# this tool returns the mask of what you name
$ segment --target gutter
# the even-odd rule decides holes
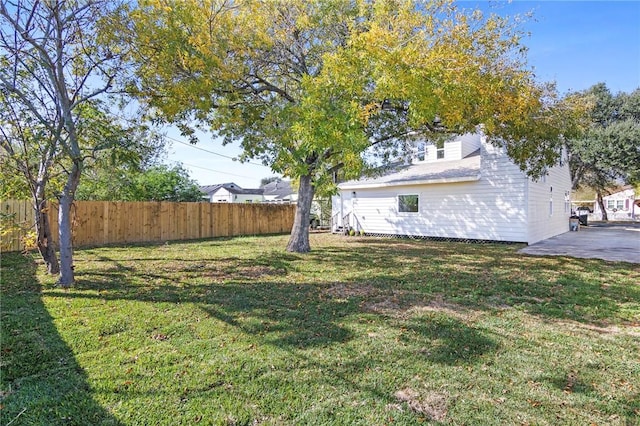
[[[401,186],[409,186],[433,184],[452,183],[477,181],[480,180],[480,174],[460,177],[431,179],[399,181],[380,182],[362,183],[350,183],[339,184],[338,188],[342,190],[347,190],[371,188],[381,188]]]

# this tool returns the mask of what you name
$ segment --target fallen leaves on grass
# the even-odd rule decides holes
[[[168,339],[168,336],[164,334],[160,333],[156,333],[158,334],[153,334],[151,337],[152,339],[160,341],[164,341]]]

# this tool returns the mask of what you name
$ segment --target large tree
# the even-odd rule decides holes
[[[180,124],[187,135],[193,131],[186,126],[196,122],[224,138],[225,143],[240,142],[244,158],[258,158],[299,183],[297,211],[287,250],[297,252],[309,252],[308,223],[314,193],[331,191],[336,170],[345,178],[357,178],[377,154],[385,158],[415,139],[475,131],[480,124],[494,143],[506,145],[508,153],[524,168],[536,175],[556,161],[561,141],[562,122],[558,118],[553,88],[537,84],[525,61],[520,32],[514,20],[457,10],[453,2],[396,0],[297,0],[279,1],[243,0],[139,1],[124,32],[127,43],[135,46],[136,77],[130,86],[152,110],[155,117]]]
[[[578,137],[569,139],[568,143],[572,183],[575,190],[585,186],[594,190],[603,215],[603,220],[608,220],[602,196],[607,195],[610,188],[618,186],[620,182],[637,185],[640,181],[640,88],[629,94],[625,93],[612,94],[604,83],[599,83],[584,91],[570,96],[583,98],[591,107],[586,116],[588,123],[587,130]]]
[[[203,201],[203,194],[194,180],[190,178],[187,171],[180,165],[169,166],[163,165],[156,165],[141,172],[135,175],[130,188],[126,194],[127,200],[134,201],[164,201],[187,202],[196,202]]]
[[[31,180],[37,184],[32,192],[37,221],[41,222],[44,197],[52,163],[64,164],[64,183],[59,192],[59,231],[60,275],[58,283],[63,286],[69,286],[74,282],[71,225],[71,207],[84,165],[84,155],[81,146],[84,131],[90,130],[90,126],[83,126],[83,112],[91,101],[107,92],[120,65],[119,59],[121,51],[105,45],[100,29],[118,6],[115,2],[104,0],[0,0],[0,92],[3,105],[11,105],[12,111],[2,116],[3,144],[8,155],[23,155],[11,149],[20,144],[28,158],[37,160],[38,172]],[[46,251],[40,250],[48,264],[53,265],[50,236],[45,233]]]

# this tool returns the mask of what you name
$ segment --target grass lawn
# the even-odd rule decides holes
[[[1,425],[190,425],[194,424],[249,425],[520,424],[543,425],[640,425],[640,266],[631,264],[558,257],[529,257],[516,253],[521,246],[484,245],[313,234],[311,254],[299,255],[284,252],[287,236],[249,237],[147,246],[84,249],[76,252],[77,285],[69,291],[53,287],[54,277],[46,276],[34,255],[2,254]]]

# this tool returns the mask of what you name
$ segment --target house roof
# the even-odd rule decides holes
[[[284,181],[274,181],[264,185],[262,189],[264,190],[263,195],[274,197],[274,199],[281,199],[290,198],[294,193],[290,181]]]
[[[603,199],[604,198],[610,197],[622,194],[628,191],[632,191],[633,195],[636,199],[640,194],[636,194],[635,187],[632,185],[626,185],[615,188],[610,188],[609,190],[609,194],[605,195],[603,195]]]
[[[219,191],[222,188],[226,189],[229,193],[236,194],[255,195],[259,195],[263,194],[263,189],[243,189],[236,184],[231,182],[229,183],[217,184],[213,185],[201,186],[200,190],[209,196],[213,195]]]
[[[223,184],[216,184],[214,185],[209,185],[201,186],[199,187],[200,191],[207,195],[208,196],[210,196],[214,194],[221,188]]]
[[[379,176],[357,180],[348,181],[338,185],[342,189],[375,188],[379,187],[402,186],[425,184],[443,183],[473,181],[480,179],[480,151],[479,149],[474,152],[463,159],[447,161],[438,161],[397,166],[391,168]]]

